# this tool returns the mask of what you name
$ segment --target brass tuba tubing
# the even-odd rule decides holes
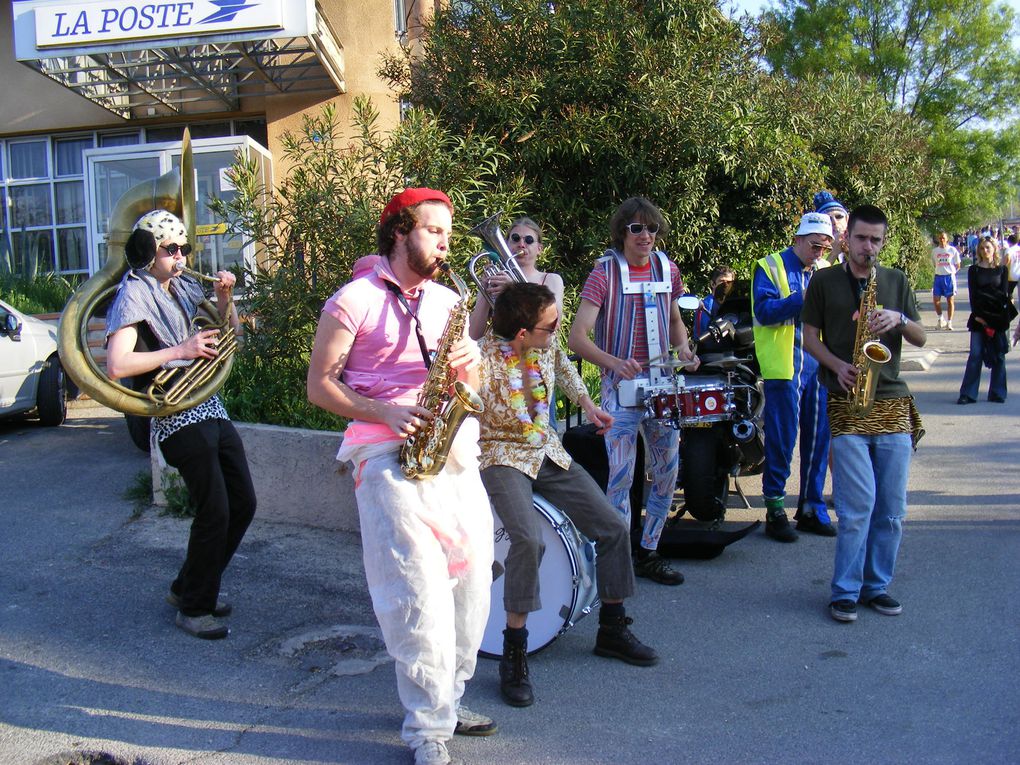
[[[476,272],[476,265],[481,260],[488,260],[489,264],[482,269],[486,277],[503,272],[507,273],[513,281],[523,283],[528,282],[516,261],[517,256],[512,253],[499,227],[500,212],[496,212],[471,229],[468,233],[483,239],[495,252],[484,251],[473,256],[469,261],[468,272],[491,307],[495,304],[484,285],[484,281]]]

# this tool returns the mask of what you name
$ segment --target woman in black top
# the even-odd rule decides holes
[[[980,380],[982,363],[991,370],[988,401],[1003,403],[1007,394],[1005,355],[1008,349],[1007,335],[1011,319],[1007,269],[998,265],[993,243],[987,239],[979,243],[977,251],[977,262],[968,268],[968,286],[971,311],[967,326],[971,333],[970,350],[957,404],[970,404],[976,402]]]

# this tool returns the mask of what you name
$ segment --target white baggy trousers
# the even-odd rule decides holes
[[[354,462],[355,492],[358,505],[366,576],[375,612],[389,654],[394,658],[399,696],[406,711],[401,738],[414,749],[426,740],[446,741],[451,737],[457,720],[456,711],[468,680],[472,676],[488,616],[493,562],[493,521],[488,498],[478,473],[477,421],[467,420],[459,433],[446,466],[438,476],[422,480],[407,479],[400,471],[397,450],[379,454],[377,449],[341,449],[341,456]]]

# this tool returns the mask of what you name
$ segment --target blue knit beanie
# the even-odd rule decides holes
[[[816,212],[827,213],[831,210],[836,209],[842,210],[845,214],[848,211],[844,205],[834,198],[830,192],[823,190],[816,193],[813,198]]]

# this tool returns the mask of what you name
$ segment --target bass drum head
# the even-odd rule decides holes
[[[588,612],[596,601],[594,577],[594,546],[577,532],[566,516],[542,497],[535,495],[534,510],[541,515],[542,536],[545,550],[539,569],[541,609],[528,615],[528,654],[532,655],[546,647],[579,618]],[[486,658],[501,658],[503,651],[503,633],[506,621],[503,603],[505,564],[511,541],[494,509],[494,556],[490,611],[479,653]]]

